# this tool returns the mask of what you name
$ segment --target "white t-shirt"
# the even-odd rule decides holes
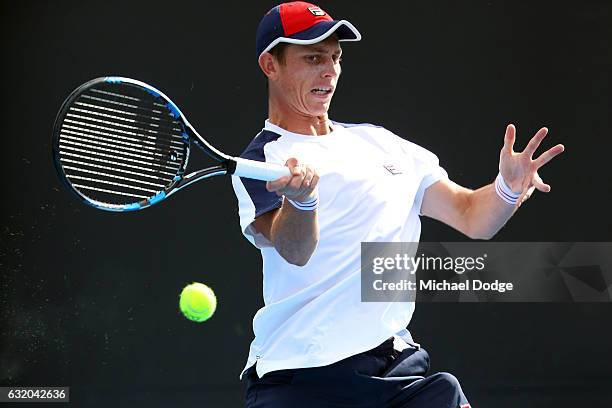
[[[383,128],[366,124],[353,125],[333,123],[331,133],[320,136],[301,135],[287,131],[266,121],[264,129],[253,140],[240,157],[283,165],[288,158],[294,157],[316,169],[320,175],[318,212],[320,235],[318,246],[307,264],[301,268],[285,261],[264,236],[255,232],[251,225],[256,217],[281,206],[283,199],[265,189],[265,182],[232,176],[232,182],[238,201],[241,228],[246,238],[261,250],[263,261],[263,294],[265,306],[256,313],[253,322],[255,338],[252,342],[245,370],[256,363],[258,376],[274,370],[324,366],[376,347],[390,337],[406,328],[414,311],[414,302],[361,302],[360,276],[361,242],[418,242],[420,235],[420,208],[425,189],[447,175],[434,154],[419,146],[403,139]]]

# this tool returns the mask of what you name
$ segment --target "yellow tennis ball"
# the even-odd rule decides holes
[[[194,282],[183,289],[180,295],[179,307],[181,311],[187,319],[197,322],[202,322],[207,320],[212,316],[216,309],[217,303],[216,297],[213,291],[207,286],[201,283]]]

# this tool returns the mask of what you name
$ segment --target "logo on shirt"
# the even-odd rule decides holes
[[[396,165],[392,164],[383,164],[383,167],[393,175],[403,174],[402,173],[402,172]]]

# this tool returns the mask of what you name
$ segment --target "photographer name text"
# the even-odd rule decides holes
[[[493,282],[485,282],[477,279],[469,280],[465,280],[461,282],[452,282],[445,280],[437,280],[432,279],[428,280],[420,280],[417,282],[405,280],[394,282],[385,282],[381,280],[373,280],[373,289],[376,291],[414,291],[418,290],[425,291],[487,291],[503,293],[507,291],[511,291],[515,288],[512,282],[503,282],[496,280]]]

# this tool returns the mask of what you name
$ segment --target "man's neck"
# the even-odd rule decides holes
[[[329,119],[327,113],[323,116],[305,116],[293,113],[279,107],[270,101],[269,106],[269,122],[290,132],[306,135],[319,136],[329,134],[331,131]]]

